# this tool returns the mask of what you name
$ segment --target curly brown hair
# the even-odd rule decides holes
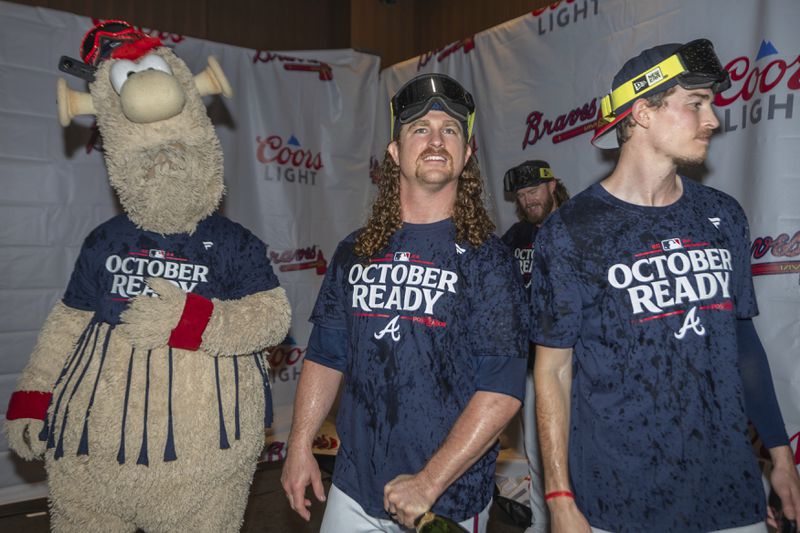
[[[402,225],[399,190],[400,186],[400,169],[387,150],[378,171],[378,194],[373,204],[371,213],[365,226],[357,236],[354,250],[357,256],[364,258],[371,257],[385,248],[390,238]],[[484,195],[483,180],[476,157],[472,155],[466,163],[458,182],[456,201],[453,210],[452,217],[456,230],[456,241],[467,242],[476,247],[481,245],[494,232],[495,227],[486,210],[484,203]]]

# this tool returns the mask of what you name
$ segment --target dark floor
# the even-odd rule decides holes
[[[324,503],[316,503],[312,508],[312,520],[307,523],[292,511],[289,506],[279,481],[282,463],[260,463],[254,478],[242,529],[242,533],[314,533],[318,531],[324,510]],[[7,533],[46,533],[49,529],[46,500],[40,499],[3,506],[0,506],[0,531]],[[515,526],[508,515],[495,504],[490,511],[488,533],[522,533],[524,528]],[[330,487],[330,475],[323,472],[323,478],[326,490]],[[322,458],[323,468],[328,466]]]

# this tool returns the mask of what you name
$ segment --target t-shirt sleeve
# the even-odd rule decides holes
[[[508,357],[496,356],[478,356],[478,377],[477,390],[505,394],[523,401],[525,396],[525,377],[527,373],[527,360],[516,357]]]
[[[90,242],[95,242],[95,237],[91,234],[84,241],[77,259],[62,301],[67,307],[88,311],[95,311],[98,288],[99,273],[97,269],[97,254],[93,252]]]
[[[235,263],[236,283],[232,285],[229,296],[232,300],[260,292],[267,291],[279,286],[279,282],[273,270],[272,265],[269,259],[266,244],[250,232],[245,229],[239,241],[235,255],[238,259]]]
[[[491,248],[486,260],[475,265],[470,273],[471,287],[468,326],[473,355],[477,358],[478,379],[477,389],[506,394],[519,398],[524,397],[524,385],[528,352],[527,347],[528,324],[523,283],[514,258],[500,242]]]
[[[309,360],[341,372],[345,370],[347,359],[347,331],[343,329],[330,328],[318,325],[314,325],[309,340],[306,354],[304,359]]]
[[[748,222],[745,214],[741,206],[733,200],[731,200],[736,206],[729,211],[734,214],[735,228],[730,244],[733,264],[732,285],[732,293],[735,305],[735,316],[739,319],[751,318],[759,314],[752,277],[750,254],[750,235]]]
[[[346,329],[346,307],[345,296],[342,284],[345,275],[342,271],[344,267],[343,257],[345,253],[345,248],[343,243],[338,246],[330,263],[320,288],[314,308],[309,320],[316,325],[334,329]]]
[[[345,247],[341,243],[334,254],[322,283],[310,320],[314,325],[309,341],[307,352],[305,358],[336,370],[343,371],[347,362],[348,347],[346,315],[344,292],[341,285],[343,264],[342,256],[345,252]]]
[[[567,231],[559,217],[551,216],[545,223],[536,238],[530,297],[531,341],[537,344],[557,348],[570,348],[576,343],[581,326],[582,316],[582,304],[578,280],[570,261],[571,255],[575,253],[575,248],[568,236]]]

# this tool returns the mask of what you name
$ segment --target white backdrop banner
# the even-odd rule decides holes
[[[289,429],[294,393],[310,330],[309,317],[331,254],[340,240],[363,223],[370,192],[369,159],[377,102],[379,58],[350,50],[279,53],[244,49],[143,28],[146,33],[161,38],[196,73],[205,68],[209,54],[217,57],[233,88],[234,99],[210,98],[207,103],[223,147],[227,192],[222,211],[248,228],[268,244],[273,267],[293,306],[293,323],[287,340],[270,354],[274,418],[271,438],[280,442],[271,450],[276,457]],[[20,371],[25,365],[49,309],[62,296],[83,239],[92,228],[117,213],[119,208],[108,183],[102,153],[93,147],[92,117],[83,117],[65,129],[58,125],[55,96],[56,79],[64,76],[73,89],[86,91],[86,83],[57,71],[60,55],[77,56],[81,39],[94,23],[90,18],[0,1],[0,163],[3,169],[0,202],[0,408],[4,412]],[[41,463],[24,463],[9,452],[5,439],[0,439],[0,503],[45,495]]]
[[[797,462],[800,425],[800,158],[800,35],[800,2],[794,0],[566,0],[554,3],[472,37],[381,71],[380,101],[385,102],[405,81],[422,72],[441,72],[458,79],[476,99],[475,146],[489,190],[489,204],[501,233],[515,222],[513,199],[504,197],[501,178],[507,169],[529,159],[545,159],[574,195],[611,172],[615,156],[594,148],[590,143],[602,95],[609,91],[612,78],[625,61],[644,49],[659,44],[709,37],[732,80],[732,87],[715,99],[721,126],[713,141],[705,168],[686,172],[701,182],[731,194],[743,205],[751,225],[753,271],[760,309],[756,325],[769,357],[776,389]],[[372,164],[382,159],[389,134],[389,115],[379,107]]]
[[[574,194],[611,172],[613,158],[588,144],[602,94],[608,91],[612,76],[625,60],[652,45],[710,37],[734,84],[716,100],[722,128],[714,139],[707,164],[691,176],[731,194],[743,204],[751,223],[753,267],[761,312],[756,324],[769,355],[777,392],[793,447],[797,450],[800,421],[800,163],[797,156],[800,133],[800,36],[796,30],[800,4],[795,0],[565,0],[383,71],[378,81],[379,58],[351,51],[275,52],[248,50],[145,28],[173,48],[195,73],[203,69],[209,54],[217,56],[236,93],[231,101],[215,97],[207,101],[224,149],[227,191],[223,211],[267,242],[275,271],[287,291],[295,313],[289,339],[271,354],[275,422],[272,436],[281,442],[288,431],[295,388],[310,329],[308,318],[329,259],[338,241],[363,222],[372,192],[368,173],[382,158],[388,139],[388,98],[404,82],[419,72],[444,72],[460,80],[474,95],[478,106],[474,147],[489,182],[488,202],[500,233],[515,221],[513,203],[501,193],[504,170],[527,159],[546,159]],[[0,162],[2,166],[0,204],[0,409],[4,409],[49,308],[61,297],[83,238],[94,227],[119,211],[108,183],[101,153],[93,148],[92,118],[80,119],[65,130],[58,125],[55,101],[56,63],[62,54],[76,56],[80,41],[93,22],[88,18],[0,1]],[[15,460],[4,439],[0,441],[0,503],[44,494],[41,465]],[[85,90],[85,83],[70,78],[70,87]]]

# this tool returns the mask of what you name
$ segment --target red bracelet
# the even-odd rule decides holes
[[[547,493],[544,497],[545,501],[558,497],[568,497],[574,499],[574,494],[569,491],[552,491],[554,492]]]

